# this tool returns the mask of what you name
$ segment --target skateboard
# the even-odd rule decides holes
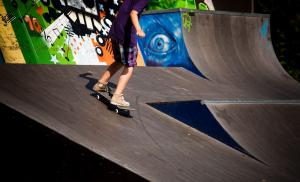
[[[131,107],[123,107],[112,104],[110,102],[112,95],[113,95],[112,92],[96,92],[92,94],[92,95],[96,97],[96,99],[100,101],[106,105],[109,110],[113,111],[118,114],[123,116],[130,117],[131,117],[130,112],[131,111],[135,111],[135,109]]]

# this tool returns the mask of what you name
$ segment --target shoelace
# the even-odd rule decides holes
[[[123,94],[119,95],[121,96],[121,100],[124,101],[125,101]]]
[[[128,101],[125,101],[124,95],[122,94],[120,94],[120,97],[123,102],[126,102]]]

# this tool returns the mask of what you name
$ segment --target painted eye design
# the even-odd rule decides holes
[[[168,53],[174,49],[175,47],[175,41],[167,35],[165,34],[156,34],[154,35],[153,35],[149,42],[149,43],[148,47],[150,51],[157,53]]]

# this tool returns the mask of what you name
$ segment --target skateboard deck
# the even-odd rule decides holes
[[[113,111],[118,114],[123,116],[130,117],[131,117],[130,112],[131,111],[135,111],[135,109],[131,107],[123,107],[115,105],[110,103],[111,98],[113,94],[110,92],[96,92],[92,94],[98,99],[96,100],[98,100],[105,104],[109,110]]]

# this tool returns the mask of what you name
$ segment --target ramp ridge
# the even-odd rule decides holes
[[[213,115],[207,106],[201,104],[201,100],[192,100],[190,101],[164,102],[154,103],[148,103],[148,105],[169,116],[209,136],[231,148],[236,150],[261,163],[267,166],[267,164],[250,153],[239,144],[235,140],[222,126],[218,121]]]
[[[211,104],[280,104],[296,104],[296,105],[300,104],[300,100],[204,100],[200,102],[204,105]]]

